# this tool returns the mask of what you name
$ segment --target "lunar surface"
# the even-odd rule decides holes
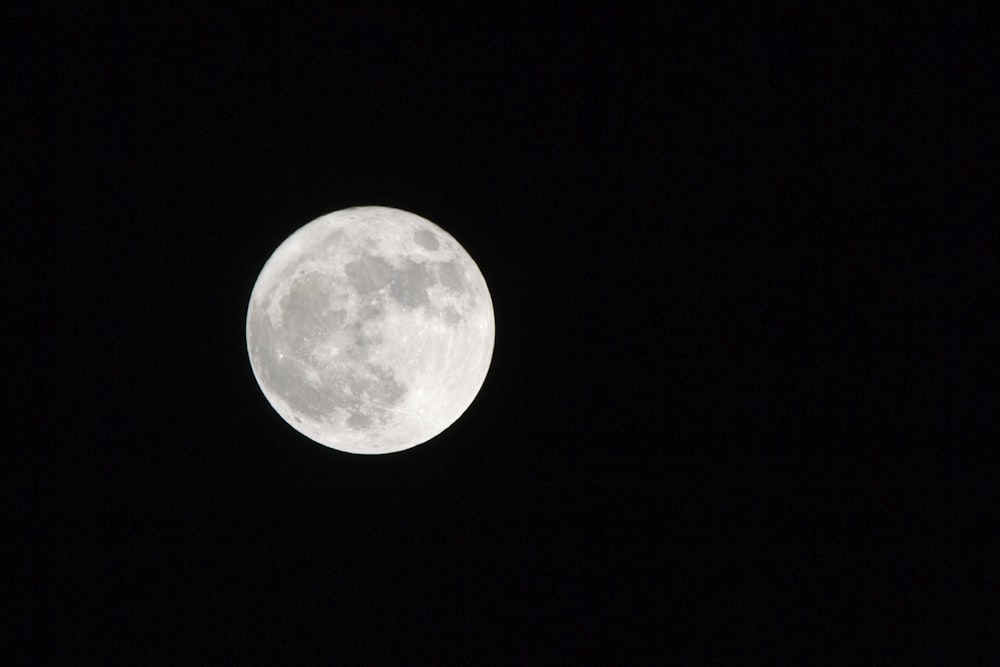
[[[493,306],[485,280],[474,261],[452,236],[431,222],[406,211],[370,205],[336,211],[306,224],[282,243],[265,264],[252,290],[246,321],[246,339],[252,370],[266,399],[285,421],[310,439],[334,449],[361,454],[382,454],[408,449],[435,437],[460,417],[471,404],[485,380],[493,352],[495,328]]]

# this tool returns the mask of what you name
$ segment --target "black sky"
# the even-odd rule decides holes
[[[9,442],[4,491],[10,513],[9,664],[320,664],[606,664],[867,662],[917,652],[934,662],[986,662],[995,606],[996,459],[995,370],[996,182],[982,167],[995,134],[996,50],[981,49],[979,17],[946,13],[856,16],[829,10],[737,16],[722,10],[535,8],[503,11],[302,6],[259,9],[45,10],[5,10],[7,123],[5,309]],[[498,327],[492,368],[477,401],[453,427],[426,445],[388,457],[357,457],[317,446],[286,426],[260,395],[246,357],[243,323],[252,282],[273,249],[295,229],[326,212],[369,203],[417,212],[451,232],[476,259],[492,291]]]

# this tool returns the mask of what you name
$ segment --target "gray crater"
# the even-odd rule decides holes
[[[460,293],[466,291],[466,281],[463,269],[457,261],[435,262],[436,268],[441,284],[450,289]]]
[[[428,230],[422,229],[415,232],[413,236],[414,240],[417,244],[425,249],[432,251],[438,250],[440,244],[435,234]]]
[[[360,258],[346,264],[344,268],[349,283],[362,294],[369,294],[380,290],[389,284],[392,272],[392,267],[385,259],[365,253]]]
[[[405,259],[403,268],[395,271],[390,288],[391,297],[406,308],[415,308],[429,303],[427,289],[436,282],[434,275],[429,271],[426,264],[421,264]]]

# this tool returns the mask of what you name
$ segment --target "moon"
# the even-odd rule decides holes
[[[246,320],[246,342],[252,371],[267,401],[289,425],[315,442],[334,449],[355,454],[385,454],[409,449],[439,435],[466,411],[483,385],[493,356],[495,329],[493,305],[483,274],[465,249],[442,228],[411,212],[380,206],[363,206],[336,211],[313,220],[290,235],[267,260],[252,289]]]

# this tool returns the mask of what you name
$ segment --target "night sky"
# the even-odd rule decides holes
[[[706,664],[870,664],[916,652],[933,663],[978,664],[995,660],[998,500],[995,344],[998,182],[981,165],[995,159],[997,62],[974,15],[800,11],[739,16],[711,9],[539,8],[451,11],[427,7],[382,11],[360,2],[283,7],[48,10],[4,9],[4,206],[5,510],[5,664]],[[491,288],[497,343],[489,375],[475,403],[452,427],[423,446],[388,456],[353,456],[317,445],[287,426],[265,401],[248,366],[244,326],[250,290],[269,254],[296,228],[332,210],[371,203],[413,211],[449,231],[473,256]]]

